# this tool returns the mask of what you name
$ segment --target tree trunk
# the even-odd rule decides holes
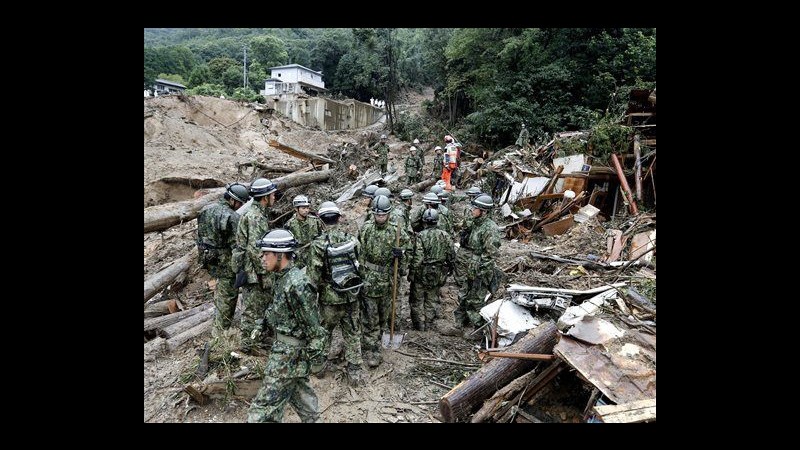
[[[166,340],[160,337],[156,337],[156,338],[148,342],[144,343],[144,355],[145,359],[151,359],[166,349]]]
[[[177,305],[174,299],[173,300],[169,300],[153,303],[145,306],[144,311],[144,319],[153,318],[170,314],[172,308],[177,309]]]
[[[214,306],[210,301],[185,311],[183,311],[168,315],[144,320],[144,331],[159,330],[189,317],[193,316]]]
[[[185,331],[171,338],[166,340],[166,346],[169,351],[172,351],[187,341],[196,337],[202,334],[209,329],[213,321],[210,319]]]
[[[483,401],[490,396],[500,387],[505,385],[522,374],[528,372],[536,365],[536,361],[521,359],[499,358],[492,360],[467,379],[462,382],[445,395],[439,402],[439,409],[442,416],[447,422],[453,422],[466,417]],[[531,353],[543,353],[550,354],[558,340],[558,331],[555,324],[547,321],[531,331],[517,343],[511,346],[508,350],[512,352]]]
[[[209,193],[197,199],[172,203],[145,208],[144,213],[144,233],[168,229],[173,226],[196,218],[205,206],[219,199],[225,192],[225,188],[209,189]],[[279,188],[284,190],[291,187],[326,181],[331,174],[333,170],[326,170],[317,172],[295,173],[272,180]]]
[[[492,397],[485,401],[479,411],[475,413],[471,419],[471,423],[478,423],[483,422],[488,419],[501,404],[511,399],[519,391],[527,386],[536,376],[536,371],[531,371],[514,380],[510,383],[495,393]]]
[[[430,178],[432,179],[425,180],[410,186],[408,188],[413,191],[421,192],[434,184],[439,179]]]
[[[168,339],[180,334],[212,318],[215,312],[215,308],[212,307],[178,322],[163,328],[159,333],[159,336]]]
[[[193,262],[197,257],[197,249],[195,247],[186,255],[168,267],[155,274],[144,282],[144,303],[166,286],[176,279],[180,274],[188,270]]]

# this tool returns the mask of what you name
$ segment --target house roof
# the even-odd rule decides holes
[[[186,86],[183,85],[169,80],[161,79],[156,79],[155,82],[158,83],[169,85],[181,88],[186,89]]]
[[[322,72],[315,71],[313,70],[298,64],[289,64],[289,65],[270,67],[269,70],[281,69],[288,68],[301,68],[314,73],[318,74],[322,77]]]

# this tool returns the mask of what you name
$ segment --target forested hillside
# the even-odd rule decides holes
[[[514,141],[522,121],[527,124],[534,139],[555,131],[588,128],[604,116],[613,116],[623,110],[630,88],[654,88],[656,79],[656,30],[652,28],[497,29],[493,28],[454,29],[435,28],[409,29],[308,29],[302,28],[270,29],[235,28],[231,29],[144,29],[144,86],[149,87],[155,78],[167,78],[188,85],[190,94],[222,95],[255,101],[271,66],[295,63],[323,72],[324,80],[331,94],[367,100],[371,97],[385,99],[391,111],[400,91],[432,86],[436,95],[434,102],[423,106],[433,118],[445,121],[463,139],[490,146],[504,145]],[[248,87],[243,86],[245,46],[247,50]]]

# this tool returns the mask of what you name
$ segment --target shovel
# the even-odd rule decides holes
[[[389,349],[398,349],[402,344],[405,334],[401,334],[395,335],[394,332],[395,307],[397,294],[399,258],[395,257],[394,262],[393,288],[390,327],[390,333],[383,333],[381,340],[382,347]],[[395,247],[399,247],[400,228],[398,224],[396,235]]]

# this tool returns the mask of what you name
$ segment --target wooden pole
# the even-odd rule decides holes
[[[624,194],[629,203],[630,212],[634,215],[638,214],[638,209],[634,198],[632,194],[622,167],[620,162],[616,154],[612,153],[611,155],[611,159],[616,171]]]
[[[192,263],[197,257],[197,249],[195,246],[190,252],[168,267],[155,274],[144,282],[144,302],[145,302],[177,278],[181,274],[186,271],[191,267]]]

